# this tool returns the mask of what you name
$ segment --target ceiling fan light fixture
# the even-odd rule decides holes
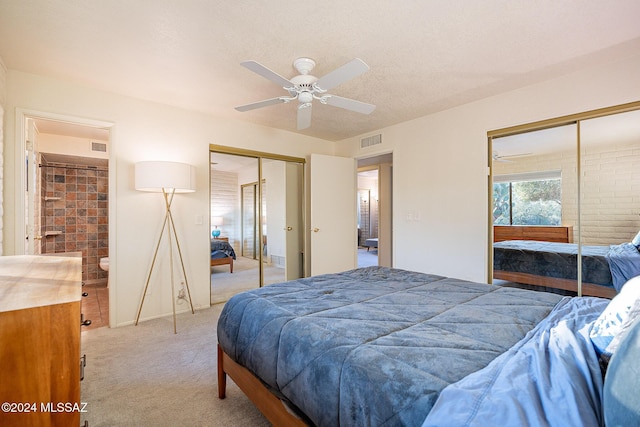
[[[303,91],[299,93],[298,98],[299,102],[302,103],[311,103],[313,99],[313,96],[311,92]]]

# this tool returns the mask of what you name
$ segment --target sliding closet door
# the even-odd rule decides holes
[[[304,231],[302,225],[302,188],[303,168],[300,163],[290,162],[279,160],[262,158],[263,198],[262,221],[262,247],[264,276],[263,285],[299,278],[303,276],[302,261]]]
[[[233,273],[229,265],[216,263],[211,267],[212,303],[224,302],[232,295],[241,291],[304,276],[304,159],[272,157],[266,153],[247,152],[220,147],[220,151],[212,151],[211,156],[211,216],[213,225],[218,217],[223,217],[220,238],[229,240],[235,251],[236,259],[233,263]]]
[[[568,290],[586,295],[612,297],[628,278],[640,275],[639,263],[627,261],[638,256],[631,243],[640,229],[638,198],[640,190],[640,178],[637,173],[640,167],[640,102],[636,102],[489,132],[489,146],[492,152],[491,171],[492,209],[491,213],[493,245],[491,265],[494,279],[533,284]],[[550,247],[525,262],[515,255],[508,254],[500,240],[533,239],[530,233],[543,230],[531,228],[526,235],[517,236],[517,229],[521,216],[532,218],[537,214],[548,221],[556,217],[552,210],[555,190],[551,183],[541,186],[533,181],[542,179],[560,179],[560,193],[556,201],[560,209],[560,221],[550,221],[553,231],[565,230],[566,238],[557,241],[574,242],[574,247]],[[522,193],[515,184],[523,181],[523,188],[529,187],[528,193]],[[626,271],[618,275],[618,268],[610,269],[611,264]],[[537,240],[553,241],[548,237]],[[538,211],[545,205],[544,212]]]
[[[286,221],[285,210],[286,197],[285,176],[286,162],[269,159],[261,159],[262,165],[262,182],[263,202],[261,215],[262,223],[261,243],[264,275],[263,280],[264,285],[280,282],[286,280],[285,273],[286,251],[285,226]]]
[[[550,243],[576,243],[579,239],[579,224],[577,164],[577,128],[576,123],[491,139],[493,184],[492,213],[494,247],[493,252],[493,278],[495,283],[537,288],[549,287],[576,290],[579,271],[577,260],[577,246],[566,247],[553,258],[546,258],[533,254],[543,245]]]
[[[211,232],[219,228],[220,233],[216,240],[211,233],[212,248],[225,249],[220,247],[228,243],[235,255],[235,261],[224,257],[224,253],[218,252],[212,255],[210,271],[211,275],[211,304],[226,302],[232,296],[241,291],[258,288],[260,284],[259,245],[258,241],[257,202],[258,159],[250,157],[218,153],[211,153],[210,196]]]
[[[286,259],[285,257],[286,280],[290,280],[298,278],[304,277],[304,219],[302,206],[304,206],[304,169],[301,163],[287,162],[285,166],[285,222],[283,230],[285,231],[285,247]]]
[[[596,253],[611,255],[610,261],[622,260],[637,255],[629,244],[640,229],[640,174],[640,111],[636,110],[580,121],[581,223],[581,240],[583,259],[583,288],[587,290],[592,283],[605,283],[610,279],[618,290],[628,278],[640,274],[640,267],[634,267],[638,262],[619,262],[621,274],[615,274],[609,279],[607,268],[602,268],[585,255]]]

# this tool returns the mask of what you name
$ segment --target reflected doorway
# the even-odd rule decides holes
[[[358,236],[357,240],[358,248],[358,267],[365,267],[378,265],[392,267],[392,164],[393,158],[391,153],[382,155],[358,160],[357,185],[357,204]]]
[[[260,235],[258,227],[258,217],[259,213],[258,198],[258,182],[241,185],[241,256],[256,260],[258,256]],[[263,182],[263,192],[265,186]]]

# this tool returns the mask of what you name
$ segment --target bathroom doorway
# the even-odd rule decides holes
[[[357,180],[358,254],[358,267],[376,266],[374,265],[392,267],[392,206],[393,202],[392,191],[392,171],[393,157],[391,153],[358,159]]]
[[[24,244],[24,252],[28,254],[51,254],[77,252],[82,254],[82,276],[83,288],[82,311],[84,319],[92,321],[83,330],[109,325],[109,292],[108,287],[109,261],[109,161],[110,129],[106,127],[76,123],[44,117],[25,115],[26,138],[25,143],[26,168],[25,203],[25,223],[27,232]]]

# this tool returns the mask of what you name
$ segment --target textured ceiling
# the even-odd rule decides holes
[[[300,133],[329,140],[344,139],[566,73],[595,62],[616,60],[640,53],[640,0],[445,0],[325,0],[321,1],[289,0],[0,0],[0,55],[7,68],[71,81],[103,90],[213,114],[219,117],[246,121],[296,132],[295,103],[278,105],[242,113],[233,107],[286,94],[280,87],[240,66],[240,61],[255,60],[287,78],[294,77],[293,60],[304,55],[318,62],[313,72],[318,78],[358,56],[371,67],[370,71],[331,90],[333,94],[378,105],[371,115],[362,115],[314,102],[312,126]]]

